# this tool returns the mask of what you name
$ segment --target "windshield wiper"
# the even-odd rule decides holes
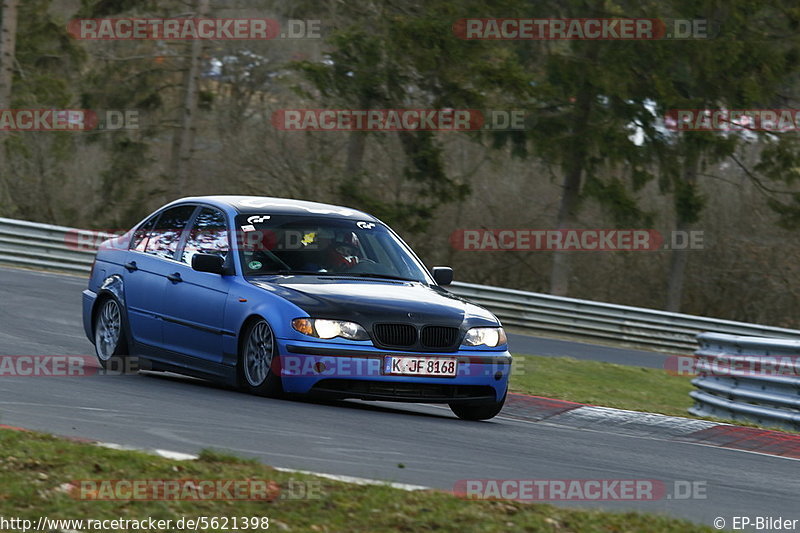
[[[282,269],[272,272],[267,272],[259,273],[258,276],[283,275],[301,275],[324,276],[349,277],[363,277],[379,279],[385,279],[412,282],[420,282],[420,280],[387,274],[357,272],[353,273],[349,272],[320,271],[302,270],[294,270]]]
[[[272,272],[266,272],[259,275],[310,275],[321,276],[337,274],[335,272],[327,271],[298,270],[288,269],[283,269]]]
[[[413,282],[420,282],[419,280],[398,276],[387,274],[370,273],[362,272],[339,272],[336,276],[349,277],[363,277],[395,280]]]

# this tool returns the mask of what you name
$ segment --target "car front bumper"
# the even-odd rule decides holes
[[[376,400],[450,403],[476,401],[500,401],[506,393],[511,369],[512,357],[508,351],[462,350],[447,353],[411,352],[384,350],[368,346],[345,347],[340,343],[308,342],[278,339],[280,359],[279,369],[285,393],[308,393],[343,398],[355,398]],[[384,358],[390,355],[439,358],[457,358],[457,376],[449,377],[391,375],[384,372]]]

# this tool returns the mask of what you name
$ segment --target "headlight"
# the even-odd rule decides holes
[[[337,337],[341,337],[352,340],[367,340],[369,336],[364,328],[356,323],[344,321],[324,319],[302,318],[292,320],[292,327],[297,331],[303,334],[323,339],[331,339]]]
[[[468,330],[461,345],[470,346],[479,346],[484,345],[490,347],[496,347],[507,343],[507,337],[502,327],[479,327]]]

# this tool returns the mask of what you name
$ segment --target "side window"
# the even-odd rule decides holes
[[[195,206],[189,205],[182,205],[168,209],[162,213],[150,234],[146,247],[145,252],[151,254],[170,259],[173,259],[176,251],[179,244],[182,232],[195,209]]]
[[[204,207],[199,212],[191,229],[186,243],[182,253],[182,261],[190,265],[192,256],[197,253],[203,253],[220,255],[225,259],[229,250],[228,230],[224,213],[216,209]]]
[[[135,251],[144,252],[147,244],[147,241],[158,219],[158,214],[156,214],[140,226],[135,232],[131,240],[129,248]]]

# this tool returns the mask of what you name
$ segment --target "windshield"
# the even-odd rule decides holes
[[[239,252],[244,275],[248,277],[273,274],[350,275],[354,276],[410,280],[429,284],[424,268],[398,239],[385,226],[373,222],[321,217],[274,215],[238,215],[236,219],[236,232],[238,236]]]

